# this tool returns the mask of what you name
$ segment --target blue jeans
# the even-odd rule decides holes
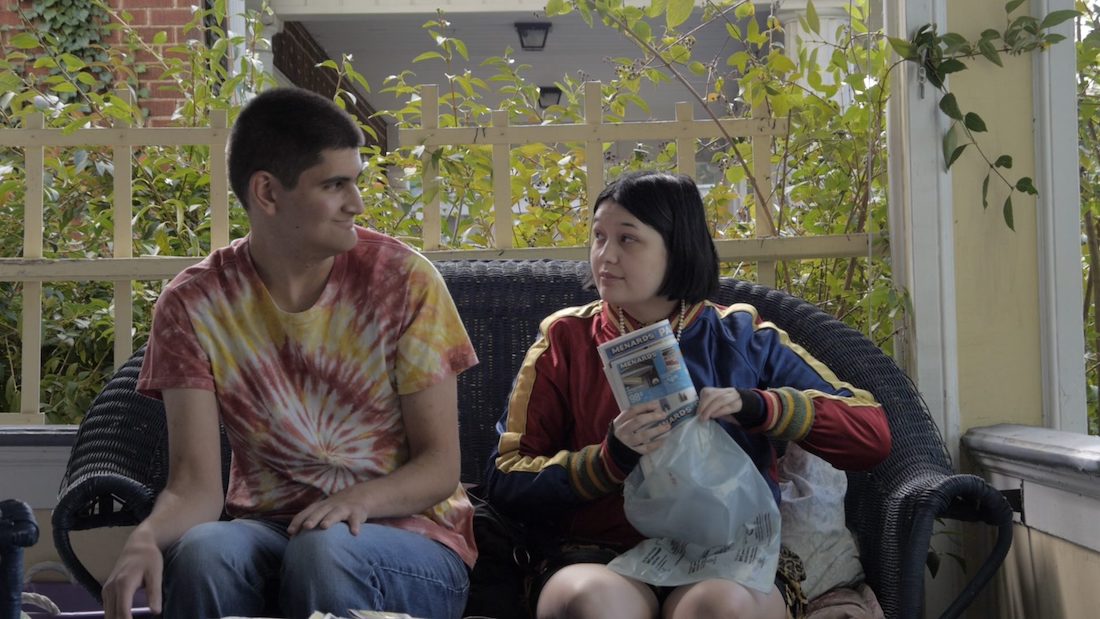
[[[352,609],[400,612],[431,619],[461,618],[469,587],[467,566],[452,550],[424,536],[388,526],[366,523],[354,537],[344,522],[325,530],[308,530],[289,538],[283,524],[257,520],[240,519],[227,522],[210,522],[192,528],[165,552],[164,617],[194,619],[229,616],[281,615],[292,618],[306,618],[314,610],[347,616]]]

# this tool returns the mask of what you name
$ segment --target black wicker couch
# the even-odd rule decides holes
[[[741,281],[725,280],[715,300],[721,304],[752,303],[763,317],[787,331],[792,339],[835,371],[839,378],[870,391],[885,407],[894,441],[890,457],[870,472],[850,474],[846,505],[847,523],[856,534],[866,577],[888,618],[923,617],[925,564],[935,519],[953,519],[990,524],[996,539],[991,552],[944,614],[946,618],[960,615],[1002,563],[1012,541],[1012,511],[1004,497],[978,476],[954,474],[943,441],[912,383],[890,358],[859,333],[808,303],[779,291]],[[459,377],[459,395],[463,482],[479,483],[495,438],[494,425],[502,411],[514,377],[542,318],[563,306],[584,304],[596,296],[581,286],[588,266],[582,261],[493,261],[446,261],[438,264],[480,357],[480,364]],[[167,477],[167,445],[164,415],[160,403],[133,392],[144,351],[139,350],[116,374],[90,408],[78,432],[53,516],[54,541],[61,557],[81,584],[98,597],[101,587],[75,555],[70,540],[71,531],[136,524],[147,516]],[[223,439],[223,473],[228,471],[229,454]]]

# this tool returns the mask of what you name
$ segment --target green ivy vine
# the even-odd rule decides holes
[[[916,63],[920,68],[920,78],[941,92],[938,108],[952,120],[942,139],[943,155],[948,170],[971,145],[987,165],[988,170],[982,183],[982,208],[989,208],[989,185],[993,179],[1004,184],[1009,191],[1002,208],[1004,220],[1010,229],[1014,229],[1013,196],[1017,194],[1038,195],[1033,179],[1026,176],[1010,178],[1013,158],[1004,153],[993,158],[984,151],[975,134],[988,132],[986,122],[975,112],[962,110],[956,97],[946,85],[947,75],[967,69],[966,60],[982,57],[999,67],[1003,67],[1002,54],[1016,56],[1033,51],[1042,51],[1066,38],[1048,30],[1079,15],[1078,10],[1060,10],[1051,12],[1041,19],[1026,14],[1013,17],[1013,13],[1027,0],[1010,0],[1005,6],[1007,26],[1003,31],[991,28],[984,30],[976,41],[955,33],[938,34],[935,23],[920,27],[910,40],[890,37],[890,44],[903,60]]]
[[[46,70],[49,75],[64,78],[67,68],[74,65],[68,58],[79,59],[81,65],[89,67],[86,74],[94,79],[78,81],[74,85],[84,91],[101,92],[113,83],[106,40],[110,33],[108,13],[101,4],[84,0],[36,0],[27,7],[21,7],[17,2],[13,8],[20,16],[26,28],[33,30],[40,39],[50,41],[52,50],[62,62],[41,59],[34,64],[35,68]],[[78,97],[78,92],[58,93],[63,99],[72,100]]]

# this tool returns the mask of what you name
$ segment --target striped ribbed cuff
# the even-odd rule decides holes
[[[767,420],[763,426],[764,432],[770,436],[781,440],[798,441],[805,437],[812,427],[814,416],[814,407],[812,399],[800,390],[788,387],[782,387],[759,392],[767,409]]]
[[[598,498],[617,490],[621,487],[622,481],[613,474],[604,458],[606,454],[603,443],[584,447],[580,451],[570,454],[567,459],[570,482],[574,489],[584,498],[590,500]]]

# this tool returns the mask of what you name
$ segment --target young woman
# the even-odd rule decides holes
[[[793,441],[839,468],[861,471],[872,467],[888,455],[891,443],[884,412],[869,394],[843,382],[747,305],[721,307],[706,300],[718,287],[718,263],[699,191],[690,178],[655,172],[631,173],[610,184],[594,202],[590,250],[591,278],[602,299],[585,306],[560,310],[542,322],[538,339],[526,355],[498,430],[500,437],[487,482],[490,501],[514,515],[555,530],[566,540],[561,553],[532,586],[532,601],[540,618],[743,618],[780,619],[801,616],[805,602],[799,583],[803,576],[801,560],[784,548],[773,588],[766,594],[728,580],[715,579],[673,588],[656,588],[609,570],[604,563],[643,539],[623,515],[622,483],[642,455],[661,447],[669,428],[656,402],[619,410],[603,372],[596,346],[635,329],[668,318],[699,396],[697,419],[718,422],[754,461],[779,501],[774,439]]]

